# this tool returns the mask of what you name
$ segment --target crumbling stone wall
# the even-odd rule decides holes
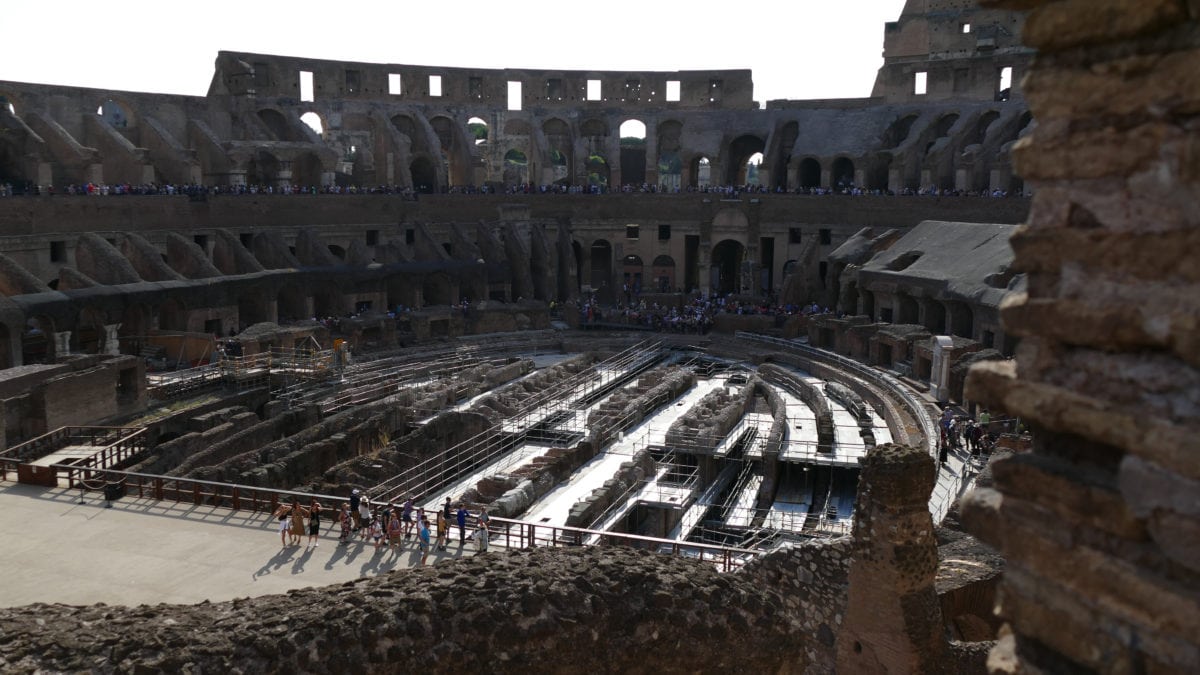
[[[1013,632],[994,649],[988,664],[993,673],[1074,672],[1146,673],[1195,672],[1200,661],[1200,442],[1200,265],[1200,4],[1195,0],[1025,0],[987,4],[1031,7],[1023,39],[1039,52],[1024,86],[1038,126],[1016,152],[1017,169],[1038,190],[1028,225],[1013,238],[1014,267],[1028,274],[1028,292],[1001,310],[1007,329],[1023,338],[1015,362],[976,365],[967,382],[967,396],[1020,417],[1033,431],[1033,450],[994,463],[995,486],[975,492],[963,507],[964,523],[1007,557],[998,610]]]
[[[720,442],[743,417],[759,379],[753,375],[746,384],[731,394],[726,388],[716,389],[708,393],[671,425],[666,434],[666,442],[668,446],[704,453],[712,453]]]
[[[191,672],[446,673],[612,672],[633,673],[690,672],[803,672],[802,604],[784,602],[784,589],[772,588],[749,574],[718,574],[712,565],[620,547],[590,547],[579,549],[537,549],[454,559],[437,565],[367,578],[336,586],[292,591],[285,595],[185,606],[162,605],[134,610],[104,606],[78,607],[42,604],[0,610],[6,645],[0,653],[0,668],[6,671]]]
[[[576,502],[572,507],[565,524],[570,527],[579,527],[588,528],[603,514],[605,510],[653,474],[655,469],[655,462],[647,448],[634,453],[630,460],[622,463],[615,474],[602,485],[593,490],[588,496]]]

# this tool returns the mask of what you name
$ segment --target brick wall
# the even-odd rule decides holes
[[[1013,631],[993,652],[989,663],[993,673],[1072,672],[1154,673],[1196,672],[1200,661],[1200,457],[1198,397],[1200,386],[1200,149],[1200,3],[1195,0],[1021,0],[990,5],[1031,8],[1024,37],[1039,53],[1024,87],[1038,127],[1016,149],[1017,170],[1038,190],[1027,228],[1014,236],[1015,268],[1028,274],[1028,294],[1001,312],[1007,329],[1023,338],[1014,364],[982,364],[969,377],[967,395],[1022,417],[1034,431],[1033,449],[996,464],[994,488],[977,491],[964,506],[964,520],[979,536],[999,547],[1008,560],[998,609]]]

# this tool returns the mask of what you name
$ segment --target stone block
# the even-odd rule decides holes
[[[1105,44],[1146,34],[1186,20],[1188,11],[1181,0],[1063,0],[1036,7],[1028,16],[1024,28],[1023,38],[1026,45],[1047,53],[1088,45]]]

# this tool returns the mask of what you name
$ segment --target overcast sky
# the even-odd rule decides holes
[[[180,3],[138,0],[111,2],[64,0],[52,3],[14,1],[5,3],[0,51],[0,80],[196,95],[206,94],[218,50],[227,50],[369,62],[469,67],[622,70],[753,69],[756,99],[868,97],[881,59],[884,22],[898,19],[905,0],[803,0],[756,2],[685,3],[668,0],[607,0],[599,2],[422,2],[415,0],[363,3],[302,0]]]

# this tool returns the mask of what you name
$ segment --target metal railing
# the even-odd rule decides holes
[[[67,478],[69,488],[99,490],[108,485],[121,485],[128,496],[199,506],[208,506],[260,513],[272,513],[281,505],[295,501],[305,506],[319,500],[333,514],[348,497],[300,492],[201,480],[68,465],[51,465]],[[593,545],[622,545],[696,559],[714,564],[723,572],[732,571],[763,552],[728,547],[677,541],[631,534],[606,532],[574,527],[550,525],[497,517],[489,517],[489,542],[509,548],[525,548],[538,546],[577,547],[589,542]],[[472,513],[468,528],[474,530],[478,525],[478,517]]]
[[[834,364],[846,371],[880,387],[890,397],[908,408],[909,415],[919,427],[923,436],[923,444],[926,451],[933,457],[937,458],[939,435],[935,421],[926,404],[918,400],[904,384],[896,378],[836,353],[783,339],[759,334],[737,331],[735,337],[770,344],[801,354],[810,359],[828,364]]]
[[[132,454],[144,450],[147,446],[146,429],[139,427],[79,427],[69,426],[59,428],[18,445],[0,454],[0,457],[13,460],[17,463],[29,462],[45,456],[59,449],[70,446],[90,446],[102,448],[88,458],[93,460],[98,457],[105,467],[128,458]]]

